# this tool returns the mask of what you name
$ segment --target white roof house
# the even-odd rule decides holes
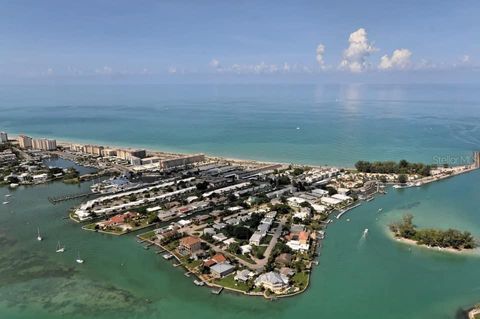
[[[255,279],[255,286],[259,287],[262,286],[266,289],[269,289],[274,292],[279,292],[284,289],[288,287],[288,281],[289,283],[288,277],[282,274],[275,272],[270,272],[262,274],[260,276]]]
[[[262,238],[264,237],[264,234],[261,233],[257,231],[250,237],[249,242],[252,246],[253,245],[259,246]]]

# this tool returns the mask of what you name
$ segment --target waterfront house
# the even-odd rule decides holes
[[[210,267],[216,264],[220,264],[223,263],[228,262],[228,261],[224,255],[220,253],[217,253],[212,257],[204,262],[204,266],[206,267]]]
[[[235,275],[234,278],[235,281],[243,282],[244,283],[246,282],[255,275],[255,273],[247,269],[242,269],[244,270],[238,270]]]
[[[201,249],[201,241],[199,238],[192,236],[188,236],[181,239],[179,245],[177,249],[180,254],[184,256],[191,255],[197,252]]]
[[[270,290],[275,293],[280,293],[288,287],[289,282],[288,277],[284,275],[274,271],[262,274],[255,279],[255,287],[262,287]]]
[[[227,262],[222,262],[224,263],[218,263],[210,267],[210,271],[213,277],[216,278],[222,278],[226,276],[235,271],[235,266],[234,266]]]

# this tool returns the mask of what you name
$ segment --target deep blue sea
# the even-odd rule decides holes
[[[456,163],[467,160],[472,151],[480,148],[480,91],[478,86],[458,85],[142,85],[109,85],[87,86],[50,85],[46,86],[0,86],[0,129],[14,134],[23,133],[39,137],[54,137],[59,139],[129,146],[139,146],[162,150],[184,152],[203,152],[207,154],[252,159],[313,164],[352,165],[358,160],[393,160],[406,159],[412,161]]]

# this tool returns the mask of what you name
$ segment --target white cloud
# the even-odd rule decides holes
[[[323,44],[319,44],[317,47],[316,52],[316,58],[317,62],[319,65],[321,69],[325,69],[325,64],[323,56],[325,51],[325,47]]]
[[[221,69],[221,66],[220,61],[214,58],[210,61],[209,66],[217,70]]]
[[[412,54],[410,50],[406,49],[397,49],[392,53],[391,58],[387,55],[382,56],[379,64],[378,68],[382,70],[401,70],[409,68],[411,64],[410,58]]]
[[[350,34],[349,39],[349,47],[344,51],[343,55],[343,59],[340,64],[339,68],[349,70],[352,72],[357,73],[361,72],[367,68],[368,66],[367,58],[374,52],[377,50],[372,43],[370,43],[367,37],[367,33],[364,28],[361,28]]]
[[[113,73],[113,69],[112,68],[108,66],[104,66],[104,67],[95,70],[95,73],[101,75],[111,75]]]
[[[177,72],[177,68],[173,66],[172,66],[168,68],[168,73],[171,74],[176,74]]]
[[[465,64],[471,63],[470,62],[471,60],[469,55],[465,55],[461,58],[461,62]]]

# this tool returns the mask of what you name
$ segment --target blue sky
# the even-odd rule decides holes
[[[102,1],[37,1],[5,0],[0,3],[0,79],[3,83],[11,81],[86,81],[127,79],[131,81],[219,81],[241,79],[287,79],[317,81],[402,81],[411,79],[429,81],[441,79],[449,81],[475,80],[480,62],[480,1],[375,1],[124,1],[120,0]]]

